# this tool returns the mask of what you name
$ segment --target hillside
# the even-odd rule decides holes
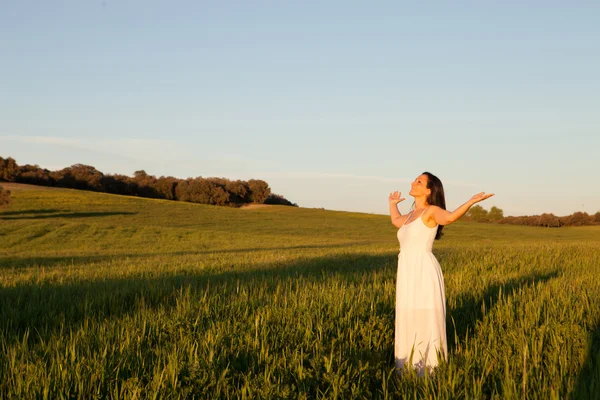
[[[258,249],[288,249],[304,245],[323,247],[334,244],[352,251],[361,246],[392,252],[397,250],[395,231],[387,216],[357,213],[279,206],[274,205],[239,209],[168,201],[12,183],[2,185],[13,192],[13,205],[0,210],[0,233],[7,235],[0,245],[0,251],[32,254],[81,252],[87,254],[123,253],[132,250],[164,256],[164,251],[191,251],[199,247],[208,251],[247,247]],[[570,242],[600,240],[600,227],[568,228],[560,230],[460,222],[446,229],[443,240],[435,242],[435,248],[454,247],[458,241],[463,245],[490,245],[501,243],[519,243],[523,240],[534,240]]]

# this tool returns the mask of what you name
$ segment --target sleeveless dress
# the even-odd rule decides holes
[[[432,252],[433,243],[437,232],[437,226],[429,229],[420,218],[424,212],[415,219],[402,225],[397,234],[400,245],[397,276],[395,322],[395,366],[399,369],[412,365],[420,376],[424,375],[425,369],[429,371],[438,364],[438,351],[443,359],[447,359],[445,291],[443,277],[440,265]],[[412,211],[407,220],[411,217]]]

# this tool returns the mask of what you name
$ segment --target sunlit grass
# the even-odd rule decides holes
[[[595,398],[600,391],[600,227],[548,229],[460,222],[447,228],[443,239],[434,245],[443,270],[446,284],[449,358],[432,377],[396,376],[393,365],[393,327],[397,242],[394,229],[386,216],[276,206],[246,210],[64,190],[13,191],[13,204],[0,212],[0,398],[23,398],[343,398]]]

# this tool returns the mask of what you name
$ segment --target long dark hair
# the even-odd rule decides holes
[[[444,190],[443,185],[440,179],[434,175],[429,172],[423,172],[423,174],[428,176],[427,187],[431,192],[427,200],[430,205],[434,205],[439,207],[445,210],[446,206]],[[438,240],[442,237],[443,233],[442,234],[443,227],[442,225],[438,225],[437,231],[435,239]]]

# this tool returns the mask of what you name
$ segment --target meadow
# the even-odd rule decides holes
[[[364,399],[376,398],[495,399],[600,399],[600,227],[561,228],[557,229],[459,222],[446,228],[444,237],[433,246],[442,267],[446,286],[449,357],[432,375],[420,379],[410,372],[396,375],[393,362],[393,337],[397,250],[396,230],[386,216],[278,206],[238,209],[53,188],[37,189],[23,185],[11,186],[13,203],[0,211],[0,398],[120,398]]]

